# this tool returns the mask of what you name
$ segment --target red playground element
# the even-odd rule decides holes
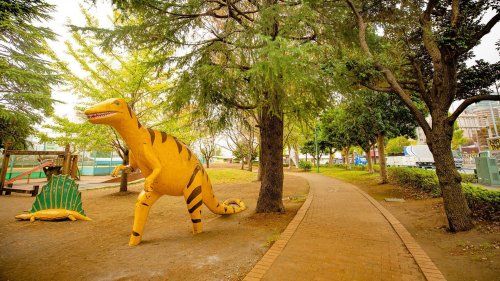
[[[54,165],[54,161],[51,159],[49,159],[44,161],[39,165],[33,168],[20,174],[19,175],[8,180],[4,183],[7,185],[14,183],[17,180],[19,180],[30,174],[39,170],[41,170],[45,167],[53,167]]]

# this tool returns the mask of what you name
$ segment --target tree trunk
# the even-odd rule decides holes
[[[241,158],[240,163],[241,164],[240,167],[241,170],[244,170],[245,159],[243,158]]]
[[[367,162],[367,169],[369,173],[374,173],[372,162],[372,160],[370,156],[370,149],[366,150],[365,150]]]
[[[463,193],[461,183],[461,177],[456,169],[451,147],[451,142],[453,131],[453,127],[444,121],[440,122],[438,121],[433,123],[431,137],[427,136],[427,142],[434,158],[436,168],[436,172],[439,182],[442,194],[445,210],[449,225],[450,230],[454,232],[469,230],[473,228],[473,223],[471,217],[471,212],[467,204],[466,199]],[[443,113],[443,120],[446,116]]]
[[[247,157],[247,170],[251,172],[252,170],[252,158],[251,151]]]
[[[333,150],[334,149],[330,148],[329,153],[329,166],[333,166],[334,162],[334,155]]]
[[[343,149],[344,153],[344,164],[346,165],[346,169],[350,169],[349,152],[349,147],[346,147]]]
[[[210,165],[210,158],[206,158],[205,156],[206,164],[206,168],[208,169]]]
[[[259,165],[257,173],[257,179],[258,181],[262,181],[262,169],[263,171],[262,162],[262,139],[260,134],[259,132],[258,139],[257,137],[259,144],[259,163],[258,163]],[[260,128],[259,126],[259,130],[260,132]]]
[[[291,147],[290,145],[287,145],[288,155],[288,170],[291,170],[292,166],[292,162]]]
[[[122,171],[121,177],[120,180],[120,187],[119,191],[122,192],[126,192],[128,189],[128,171]],[[122,164],[126,166],[129,164],[129,151],[127,148],[124,152]]]
[[[377,142],[379,158],[380,168],[381,183],[383,184],[388,183],[387,169],[386,165],[385,148],[385,137],[383,134],[379,134],[378,136],[377,134]]]
[[[256,209],[256,213],[281,212],[285,211],[282,200],[283,184],[283,123],[282,119],[269,111],[269,109],[264,107],[262,110],[260,129],[261,143],[261,154],[262,180]]]
[[[294,163],[297,169],[298,167],[299,169],[299,150],[298,145],[294,145],[294,155],[295,163]]]

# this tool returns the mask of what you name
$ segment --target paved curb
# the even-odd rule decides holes
[[[405,246],[413,257],[422,272],[427,280],[432,281],[446,281],[446,280],[442,273],[435,265],[429,257],[416,241],[401,223],[398,219],[397,219],[384,207],[377,201],[369,195],[354,185],[350,184],[351,186],[366,198],[378,209],[391,225],[404,244]]]
[[[297,229],[304,217],[311,204],[313,197],[314,197],[312,188],[310,188],[307,198],[292,220],[288,225],[285,230],[281,233],[279,238],[257,263],[249,273],[245,277],[242,281],[256,281],[261,280],[276,259],[281,253],[288,242]]]

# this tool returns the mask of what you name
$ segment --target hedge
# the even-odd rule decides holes
[[[500,191],[494,191],[490,190],[468,183],[464,183],[462,186],[469,208],[472,210],[474,218],[494,221],[500,221]]]
[[[473,216],[478,219],[491,220],[498,221],[500,218],[500,192],[486,189],[482,187],[471,184],[477,182],[475,175],[467,174],[461,174],[463,183],[462,186],[469,206],[473,213]],[[388,173],[389,181],[402,186],[414,188],[427,193],[435,197],[441,196],[441,192],[436,174],[434,170],[427,170],[418,168],[398,167],[388,167]]]
[[[299,162],[299,168],[303,170],[304,171],[310,171],[312,167],[312,163],[307,161],[302,160],[300,161]]]
[[[367,171],[367,165],[355,165],[351,164],[350,166],[350,170],[357,171]],[[326,165],[329,167],[333,167],[337,168],[348,169],[348,168],[346,164],[335,164],[331,165]],[[380,170],[380,166],[377,164],[373,165],[374,172],[379,172]]]

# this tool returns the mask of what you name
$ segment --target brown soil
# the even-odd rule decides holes
[[[415,193],[394,185],[388,184],[381,185],[375,182],[364,183],[356,185],[376,199],[395,216],[396,216],[422,247],[449,281],[458,280],[462,281],[471,280],[500,280],[500,227],[492,223],[477,223],[475,228],[469,232],[451,233],[447,230],[446,219],[441,198],[425,198],[417,200],[409,198],[415,196]],[[389,197],[405,197],[406,202],[401,203],[383,201]]]
[[[0,196],[0,280],[240,280],[262,256],[279,233],[283,230],[302,204],[303,200],[284,200],[287,214],[258,214],[254,212],[260,184],[254,183],[217,185],[214,188],[216,196],[221,200],[231,197],[241,198],[250,209],[239,214],[223,217],[212,214],[204,207],[204,233],[193,236],[191,232],[192,227],[183,197],[163,196],[152,208],[143,241],[139,246],[131,247],[127,245],[133,220],[134,204],[141,186],[137,185],[130,188],[130,192],[123,194],[116,193],[116,189],[106,189],[82,191],[84,207],[87,214],[93,221],[36,222],[16,221],[13,216],[31,208],[33,198],[25,195]],[[308,191],[308,183],[300,177],[285,176],[284,197],[305,195]]]
[[[134,172],[136,173],[132,173],[128,174],[127,178],[127,182],[130,182],[144,178],[144,176],[139,172]],[[121,177],[115,177],[108,180],[102,182],[104,183],[120,183],[121,179]]]

